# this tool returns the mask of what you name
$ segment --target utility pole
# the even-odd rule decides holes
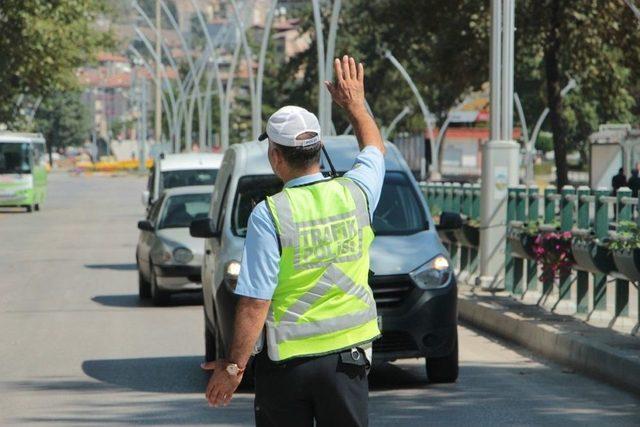
[[[142,78],[141,111],[141,132],[140,139],[142,143],[139,155],[139,170],[144,171],[146,168],[146,154],[148,134],[147,127],[147,117],[148,113],[147,102],[147,87],[148,81],[146,78]]]
[[[491,95],[490,104],[491,108],[490,139],[482,148],[481,204],[480,233],[480,272],[475,284],[485,289],[497,289],[503,287],[504,280],[503,263],[505,258],[506,216],[507,188],[518,184],[519,154],[519,145],[513,140],[513,111],[514,95],[513,91],[514,63],[514,36],[515,0],[491,0],[491,20],[492,24],[490,54]]]
[[[155,130],[154,135],[156,143],[161,143],[162,139],[162,114],[161,103],[162,89],[160,85],[161,79],[161,57],[162,59],[161,51],[161,9],[160,0],[156,0],[155,8],[156,34],[155,53],[157,58],[155,71],[156,73],[155,102]]]

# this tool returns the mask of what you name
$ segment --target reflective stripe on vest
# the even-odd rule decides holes
[[[327,353],[370,341],[379,335],[375,302],[367,282],[369,266],[368,249],[373,237],[366,198],[360,188],[350,179],[336,179],[328,186],[326,181],[311,185],[320,185],[322,200],[316,199],[315,203],[336,203],[336,210],[346,210],[345,204],[352,204],[356,207],[321,218],[295,220],[292,206],[296,191],[305,191],[303,187],[288,194],[286,190],[268,199],[268,204],[274,218],[283,250],[278,287],[295,278],[282,274],[283,265],[292,268],[292,276],[301,277],[308,289],[289,303],[285,303],[282,295],[274,296],[267,320],[267,344],[270,358],[276,361],[298,356]],[[349,311],[334,316],[330,311],[319,311],[329,317],[308,319],[310,310],[315,306],[317,318],[318,307],[331,302],[329,295],[337,290],[341,291],[339,297],[347,296]],[[340,194],[336,195],[332,188],[347,188],[350,199]],[[282,314],[276,319],[273,305]],[[359,278],[361,283],[357,284],[349,274]],[[288,346],[286,351],[282,351],[282,345]]]

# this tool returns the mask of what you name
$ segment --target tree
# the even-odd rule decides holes
[[[379,124],[387,124],[407,105],[413,106],[414,113],[400,123],[397,130],[424,131],[424,123],[413,94],[398,72],[383,55],[388,48],[409,72],[429,106],[440,122],[444,121],[448,111],[471,90],[479,88],[488,76],[488,1],[456,0],[445,2],[438,0],[381,0],[373,2],[365,0],[353,0],[343,3],[338,32],[336,56],[348,52],[364,63],[366,68],[367,99]],[[317,103],[317,75],[316,42],[312,16],[309,10],[302,10],[301,33],[310,33],[312,40],[308,49],[292,58],[280,71],[278,81],[282,83],[279,92],[291,102],[313,108]],[[339,134],[348,125],[344,117],[334,105],[333,121]],[[325,36],[328,26],[328,8],[323,11]],[[296,81],[291,78],[301,72],[303,77]]]
[[[57,149],[69,146],[79,146],[89,138],[91,129],[91,121],[86,106],[81,100],[81,93],[78,91],[68,91],[66,92],[56,92],[44,99],[35,117],[35,126],[36,130],[44,135],[51,152],[54,146]]]
[[[107,2],[100,0],[1,0],[0,5],[0,122],[11,123],[15,120],[14,111],[15,100],[21,94],[35,96],[47,96],[56,92],[67,90],[75,87],[77,83],[75,69],[91,60],[95,53],[112,46],[113,40],[110,33],[95,30],[96,19],[109,11]]]
[[[552,133],[557,175],[557,184],[559,188],[568,183],[568,168],[566,160],[567,149],[579,149],[586,154],[586,139],[599,123],[612,122],[637,122],[638,100],[640,81],[637,67],[640,62],[640,32],[629,30],[637,27],[632,14],[621,0],[604,0],[600,1],[582,0],[569,2],[558,0],[525,0],[519,2],[516,16],[517,26],[517,89],[523,79],[526,83],[526,97],[535,104],[542,102],[549,108],[549,123]],[[564,100],[560,95],[560,91],[571,76],[579,81],[579,89]],[[536,86],[545,90],[534,90]]]
[[[544,127],[552,132],[557,172],[557,184],[560,188],[568,182],[567,150],[578,149],[586,157],[588,136],[602,123],[610,122],[637,123],[640,112],[640,33],[636,19],[623,0],[521,0],[516,3],[516,90],[523,101],[528,123],[534,123],[545,106],[550,109],[549,118]],[[387,123],[408,103],[415,105],[413,96],[394,68],[381,56],[383,50],[389,49],[406,68],[441,124],[449,109],[489,79],[489,0],[456,0],[444,2],[437,0],[380,0],[376,1],[354,0],[344,3],[340,21],[336,54],[348,52],[365,62],[367,71],[367,98],[379,122]],[[293,58],[282,68],[280,93],[306,105],[315,106],[317,94],[317,73],[315,36],[310,12],[302,13],[302,31],[312,35],[312,43],[309,49]],[[420,130],[425,127],[415,107],[415,113],[401,124],[399,129]],[[559,93],[571,77],[578,79],[579,87],[563,99]],[[334,113],[334,122],[339,130],[346,126],[341,116]],[[301,70],[303,77],[292,84],[289,77]],[[329,28],[326,8],[324,29]]]

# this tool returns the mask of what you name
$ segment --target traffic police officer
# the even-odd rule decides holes
[[[285,182],[283,191],[258,204],[250,216],[239,279],[235,292],[239,297],[236,310],[234,336],[228,360],[219,360],[205,364],[202,368],[214,371],[206,390],[206,397],[212,406],[227,405],[241,380],[247,363],[264,329],[264,349],[255,357],[255,418],[258,426],[344,426],[363,426],[368,424],[368,367],[371,361],[371,342],[379,336],[375,302],[368,284],[369,248],[374,236],[371,226],[372,214],[379,200],[385,172],[384,159],[385,148],[378,128],[365,106],[363,65],[346,56],[334,62],[336,82],[325,82],[334,101],[345,110],[353,127],[360,149],[353,168],[340,178],[325,179],[320,171],[321,131],[317,118],[305,109],[292,106],[283,107],[270,117],[263,139],[268,139],[268,157],[275,174]]]

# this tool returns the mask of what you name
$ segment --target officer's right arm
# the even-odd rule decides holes
[[[368,146],[375,146],[384,155],[386,151],[384,145],[380,132],[375,121],[367,110],[365,102],[364,79],[364,68],[362,63],[356,64],[354,58],[345,55],[342,60],[336,58],[334,62],[334,68],[336,79],[335,83],[325,82],[334,102],[341,106],[345,111],[353,128],[361,150]]]

